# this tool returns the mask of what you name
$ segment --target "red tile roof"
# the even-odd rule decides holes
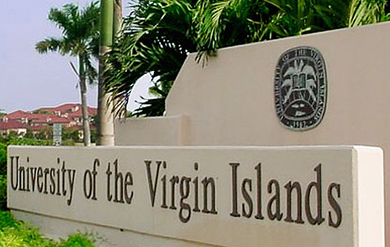
[[[70,121],[70,119],[51,114],[31,114],[29,118],[30,120],[31,118],[31,123],[69,123]]]
[[[28,127],[24,124],[16,120],[12,119],[7,119],[9,120],[4,119],[0,121],[0,130],[10,130],[23,129],[27,129]]]
[[[54,111],[64,112],[73,111],[71,110],[77,107],[80,107],[80,104],[74,103],[67,103],[69,104],[64,104],[59,106],[53,107],[46,107],[38,109],[35,111],[43,110],[41,111],[56,112]]]
[[[61,117],[54,115],[53,116],[51,119],[51,122],[54,123],[69,123],[72,121],[68,118]]]
[[[82,117],[82,110],[81,108],[77,110],[78,111],[68,113],[68,117],[73,117],[71,118],[78,117]],[[94,115],[98,114],[97,113],[97,109],[96,108],[92,108],[88,107],[88,114],[89,116]]]
[[[31,113],[19,110],[16,111],[12,112],[13,113],[5,114],[7,115],[3,116],[3,118],[5,117],[9,119],[15,119],[26,118],[30,116],[31,114]]]
[[[53,107],[46,107],[35,110],[38,111],[45,111],[53,113],[55,112],[59,112],[62,114],[69,113],[67,114],[72,114],[72,116],[79,116],[75,114],[79,114],[78,112],[80,112],[80,115],[81,117],[81,104],[77,103],[68,103],[59,106]],[[92,107],[88,107],[88,110],[89,114],[94,115],[98,114],[97,113],[97,108]]]
[[[59,106],[53,107],[46,107],[38,109],[32,112],[49,112],[47,113],[33,113],[19,110],[8,114],[3,116],[0,120],[1,128],[5,129],[9,129],[28,128],[32,130],[40,130],[43,126],[50,125],[54,123],[59,123],[68,125],[68,127],[71,125],[81,125],[79,126],[73,126],[77,128],[82,128],[80,121],[76,120],[78,118],[82,118],[81,104],[77,103],[68,103]],[[96,115],[97,113],[97,108],[92,107],[88,107],[89,116]],[[95,126],[91,125],[91,129]],[[8,123],[4,122],[8,120]]]

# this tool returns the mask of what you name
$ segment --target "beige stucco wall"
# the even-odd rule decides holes
[[[187,145],[259,145],[264,146],[287,145],[309,145],[357,144],[379,146],[383,148],[385,155],[385,184],[387,231],[387,246],[390,246],[390,112],[390,79],[389,75],[390,67],[389,59],[390,55],[390,22],[356,28],[340,30],[222,49],[218,53],[217,57],[209,59],[207,66],[203,67],[195,62],[195,54],[191,54],[186,61],[167,99],[167,116],[186,115],[188,120]],[[328,95],[327,106],[323,121],[315,129],[304,131],[292,131],[279,124],[275,110],[274,99],[274,78],[275,68],[280,55],[285,51],[296,46],[311,46],[317,48],[322,54],[326,63],[328,79]],[[133,133],[134,139],[142,142],[144,133],[151,131],[146,128]],[[153,145],[157,140],[150,140],[149,145]]]
[[[49,237],[53,239],[66,238],[70,235],[77,233],[90,233],[96,241],[95,245],[99,247],[160,247],[164,246],[169,247],[217,247],[219,246],[205,244],[189,241],[164,237],[153,234],[147,234],[129,230],[104,226],[97,224],[93,224],[61,218],[42,215],[38,215],[34,213],[29,213],[24,211],[12,210],[13,214],[17,218],[31,223],[35,226],[39,226],[40,231],[44,232],[45,236]]]
[[[188,58],[169,95],[167,102],[167,116],[185,114],[190,122],[189,135],[190,145],[279,145],[302,144],[366,144],[383,146],[390,144],[390,112],[388,108],[390,104],[390,87],[389,66],[390,48],[388,44],[390,37],[390,23],[342,30],[229,48],[219,51],[218,57],[210,59],[208,65],[203,68],[194,61],[194,54]],[[275,113],[274,94],[274,73],[279,56],[287,49],[303,45],[313,46],[321,52],[325,60],[328,73],[328,104],[323,121],[317,128],[307,131],[291,131],[280,124]]]
[[[115,122],[115,143],[117,146],[146,145],[151,145],[149,144],[158,145],[170,146],[179,145],[188,145],[188,119],[184,116],[170,116],[168,117],[138,118],[134,118],[122,119]]]

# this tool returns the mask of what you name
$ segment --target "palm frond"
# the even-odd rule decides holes
[[[143,101],[139,102],[141,106],[139,108],[132,112],[132,115],[136,117],[158,116],[162,116],[164,114],[165,110],[165,98],[157,98],[147,99],[143,98]]]
[[[160,88],[168,92],[181,66],[188,54],[196,50],[196,46],[194,41],[195,33],[193,27],[193,6],[190,1],[168,0],[153,0],[138,3],[129,17],[124,19],[122,35],[106,57],[108,66],[104,74],[106,79],[104,83],[107,91],[112,95],[112,100],[116,112],[124,113],[128,101],[128,97],[133,87],[137,80],[146,74],[150,74],[158,84]],[[162,95],[157,96],[164,102],[166,94]],[[154,110],[149,114],[156,114]],[[153,109],[153,107],[144,109]]]
[[[69,27],[70,23],[69,15],[66,11],[54,8],[51,8],[48,15],[48,20],[49,20],[55,24],[60,30],[65,30]]]
[[[197,39],[198,49],[197,61],[202,63],[206,60],[208,56],[216,55],[216,50],[222,47],[247,43],[259,40],[262,36],[262,31],[265,27],[270,11],[269,7],[264,1],[244,0],[227,0],[211,2],[213,1],[203,0],[198,3],[199,12],[196,16],[197,26]]]
[[[58,52],[62,55],[66,55],[67,54],[76,57],[84,57],[87,71],[86,72],[91,82],[96,78],[96,70],[92,65],[90,60],[91,56],[98,57],[98,48],[99,28],[98,26],[100,9],[97,2],[93,2],[83,9],[74,4],[67,4],[62,7],[64,8],[58,9],[54,8],[49,11],[48,19],[56,25],[61,30],[63,34],[61,38],[47,38],[37,43],[35,48],[39,53]]]
[[[155,84],[150,90],[158,97],[154,99],[141,101],[141,110],[135,111],[134,116],[146,116],[157,113],[162,114],[163,110],[156,111],[155,106],[163,107],[164,100],[177,75],[184,60],[190,52],[197,52],[196,60],[205,65],[209,56],[217,55],[217,49],[223,47],[320,31],[381,21],[389,19],[389,15],[385,11],[387,0],[266,0],[262,1],[254,0],[201,0],[197,1],[187,0],[139,0],[131,7],[132,11],[124,20],[121,35],[106,58],[108,62],[108,66],[105,72],[106,79],[104,83],[107,91],[112,93],[112,100],[117,108],[124,112],[128,101],[128,97],[134,85],[139,78],[146,74],[151,74]]]
[[[36,51],[39,53],[46,53],[50,51],[51,52],[55,52],[60,51],[63,46],[64,41],[60,39],[52,38],[47,38],[42,41],[38,42],[35,46]]]
[[[348,27],[353,27],[366,24],[375,23],[379,22],[386,18],[385,7],[387,1],[379,0],[351,0],[350,3],[349,10],[348,23]]]
[[[98,76],[97,71],[93,65],[91,60],[89,56],[86,56],[84,60],[85,68],[85,74],[87,79],[90,85],[96,82],[97,76]]]

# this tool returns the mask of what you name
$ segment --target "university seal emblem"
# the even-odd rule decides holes
[[[295,130],[306,130],[316,127],[322,119],[326,108],[327,86],[327,79],[325,62],[319,51],[312,47],[308,47],[304,46],[291,49],[283,53],[280,57],[276,67],[274,87],[276,112],[281,123],[287,128]]]

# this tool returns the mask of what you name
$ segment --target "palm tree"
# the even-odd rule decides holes
[[[52,8],[49,13],[48,19],[56,25],[62,32],[63,37],[57,38],[47,38],[37,43],[35,48],[39,53],[58,52],[62,55],[69,55],[78,58],[78,69],[71,63],[73,69],[78,76],[82,108],[84,139],[84,146],[90,146],[90,132],[87,99],[87,87],[86,82],[93,83],[97,77],[97,73],[92,63],[92,57],[98,57],[99,19],[100,10],[97,2],[93,2],[83,9],[79,9],[78,5],[72,4],[65,4],[62,9]]]
[[[107,68],[104,57],[111,48],[113,43],[121,35],[122,13],[122,0],[101,0],[100,35],[101,33],[99,48],[100,52],[99,63],[99,82],[98,93],[97,138],[96,145],[109,146],[113,146],[115,142],[114,137],[114,123],[113,104],[110,100],[110,94],[106,92],[104,85],[105,77],[104,72]]]
[[[155,116],[163,114],[165,107],[165,99],[188,53],[196,51],[196,34],[194,22],[194,12],[197,1],[185,0],[142,0],[132,7],[133,11],[124,21],[123,25],[122,34],[106,57],[108,65],[105,75],[106,80],[105,84],[107,92],[111,94],[115,112],[120,115],[125,115],[129,94],[137,80],[146,74],[151,74],[154,84],[150,90],[157,98],[143,101],[140,108],[132,115],[139,116]]]
[[[206,7],[199,9],[203,9],[199,23],[199,54],[198,58],[204,58],[211,54],[214,54],[217,49],[227,46],[273,39],[347,27],[351,27],[388,20],[389,17],[385,10],[387,0],[276,0],[266,0],[262,1],[250,0],[221,0],[217,1],[201,0]]]
[[[198,61],[205,59],[209,56],[216,55],[216,50],[223,47],[250,43],[274,37],[267,32],[267,27],[273,15],[277,13],[277,9],[263,1],[253,0],[219,0],[215,1],[203,0],[199,0],[198,7],[197,29],[198,39],[197,41]]]
[[[106,58],[110,66],[106,73],[106,90],[111,93],[115,107],[124,115],[129,96],[136,81],[142,76],[149,73],[154,80],[154,86],[150,89],[159,96],[154,99],[144,101],[139,109],[133,112],[133,116],[147,116],[162,115],[165,110],[165,99],[185,59],[189,52],[198,52],[197,60],[205,66],[208,56],[216,55],[216,50],[223,47],[310,33],[339,28],[350,27],[383,21],[390,19],[385,9],[387,0],[268,0],[261,1],[255,0],[201,0],[197,1],[185,0],[141,0],[133,7],[133,11],[124,23],[123,36],[114,46]]]
[[[281,37],[295,35],[299,35],[303,33],[314,32],[334,29],[338,28],[353,27],[362,25],[375,23],[388,20],[388,16],[384,10],[388,0],[304,0],[300,1],[288,0],[266,0],[264,1],[276,7],[279,11],[279,15],[274,17],[272,27]]]

